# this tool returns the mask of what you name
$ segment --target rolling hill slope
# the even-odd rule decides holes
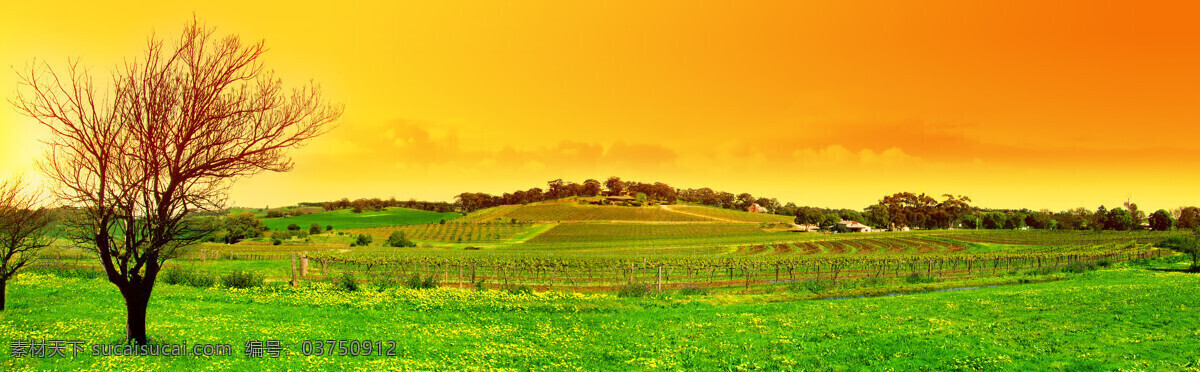
[[[285,230],[289,224],[299,225],[303,230],[307,230],[311,224],[316,223],[323,229],[326,225],[331,225],[336,229],[364,228],[403,225],[437,223],[444,219],[448,221],[462,215],[455,212],[443,213],[403,208],[388,208],[383,211],[364,211],[360,213],[354,213],[348,209],[326,212],[315,213],[292,217],[272,218],[262,219],[263,223],[272,230]]]

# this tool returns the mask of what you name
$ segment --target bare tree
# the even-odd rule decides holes
[[[266,171],[286,172],[293,165],[285,152],[325,132],[342,113],[344,107],[324,102],[319,87],[313,84],[288,91],[259,61],[266,50],[263,42],[244,45],[236,35],[213,38],[214,29],[192,20],[172,47],[151,36],[143,57],[118,67],[112,74],[111,94],[100,95],[86,69],[80,69],[78,60],[71,61],[65,73],[59,73],[46,64],[35,64],[21,74],[22,88],[13,103],[18,110],[49,128],[52,133],[45,159],[38,164],[42,172],[58,185],[53,191],[63,203],[83,211],[68,222],[69,237],[80,246],[94,248],[109,280],[119,288],[127,307],[127,338],[140,344],[146,344],[146,312],[156,278],[164,262],[215,230],[214,226],[194,217],[195,212],[223,209],[230,184],[236,179]]]
[[[34,259],[38,250],[49,246],[53,239],[47,235],[47,228],[52,221],[52,216],[49,210],[40,205],[41,193],[30,189],[24,179],[17,177],[0,184],[0,311],[5,310],[7,282],[22,268]]]

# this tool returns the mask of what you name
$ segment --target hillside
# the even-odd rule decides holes
[[[464,217],[464,221],[478,222],[505,221],[516,219],[520,221],[544,222],[614,221],[648,221],[671,222],[713,222],[710,218],[665,210],[656,206],[639,207],[581,204],[577,202],[553,202],[524,205],[509,205],[489,208],[473,212]]]
[[[591,222],[614,221],[679,222],[709,222],[757,223],[768,222],[791,223],[793,218],[788,216],[754,213],[696,205],[671,205],[638,207],[584,204],[574,200],[563,200],[523,205],[505,205],[475,211],[459,220],[466,222],[478,222],[509,221],[514,218],[520,221],[541,222]]]
[[[263,223],[272,230],[285,230],[290,223],[298,225],[303,229],[307,230],[311,224],[315,223],[323,228],[330,224],[336,229],[366,228],[377,227],[437,223],[444,219],[448,221],[462,215],[455,212],[442,213],[402,208],[388,208],[382,211],[364,211],[360,214],[348,209],[326,212],[313,213],[300,216],[262,219]]]
[[[729,222],[750,222],[759,223],[763,222],[776,223],[790,223],[794,221],[794,217],[783,215],[760,213],[754,213],[738,210],[733,210],[700,205],[672,205],[663,207],[666,209],[677,212],[702,216],[707,218]]]

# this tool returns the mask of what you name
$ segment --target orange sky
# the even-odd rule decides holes
[[[840,1],[829,4],[718,2],[430,2],[398,4],[351,1],[259,5],[244,0],[190,3],[158,2],[121,4],[28,2],[5,5],[0,15],[0,64],[20,68],[36,57],[62,66],[67,57],[80,56],[102,77],[122,58],[136,57],[151,31],[173,38],[193,13],[223,33],[268,41],[267,63],[292,85],[312,79],[322,84],[331,99],[347,104],[340,127],[293,154],[297,165],[291,173],[261,175],[239,181],[230,195],[236,205],[257,206],[371,196],[447,200],[461,191],[501,192],[538,186],[555,177],[578,181],[610,176],[771,196],[803,205],[860,208],[897,191],[967,194],[980,206],[1010,208],[1113,207],[1130,198],[1147,210],[1197,204],[1196,138],[1200,133],[1200,14],[1197,3],[1005,1],[990,5],[973,2]],[[43,131],[7,106],[0,113],[0,173],[30,171]],[[16,90],[14,72],[0,74],[0,89],[8,99]]]

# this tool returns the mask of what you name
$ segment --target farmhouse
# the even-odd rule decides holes
[[[770,211],[756,203],[755,203],[748,208],[747,207],[747,211],[753,213],[770,213]]]
[[[843,220],[838,222],[838,226],[839,230],[843,230],[851,232],[871,232],[871,228],[856,221]]]
[[[793,224],[793,228],[792,228],[787,231],[794,232],[808,232],[819,231],[819,226],[812,224]]]

